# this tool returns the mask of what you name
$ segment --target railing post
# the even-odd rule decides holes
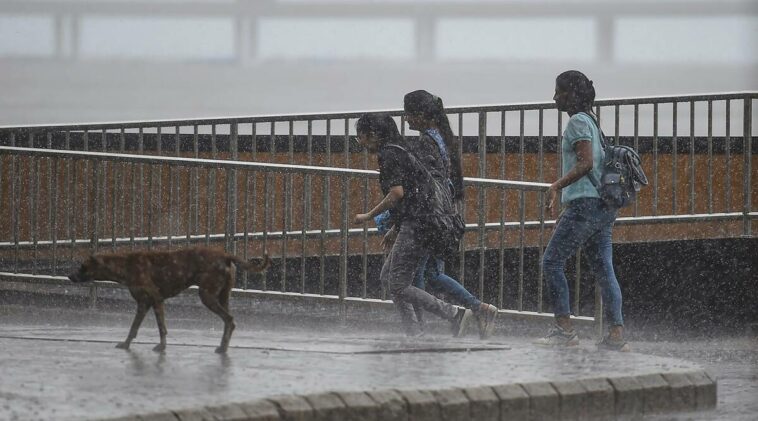
[[[748,94],[744,100],[743,125],[743,153],[744,157],[743,180],[743,236],[747,237],[751,236],[751,180],[752,174],[751,170],[752,150],[752,96]]]

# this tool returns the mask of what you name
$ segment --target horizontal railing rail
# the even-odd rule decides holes
[[[195,244],[216,245],[246,259],[267,252],[277,261],[273,274],[250,280],[244,274],[240,284],[243,288],[364,298],[386,298],[386,292],[377,289],[378,281],[369,279],[369,261],[380,252],[375,228],[349,226],[353,215],[365,211],[379,196],[377,183],[367,183],[378,176],[376,171],[339,168],[206,159],[7,147],[0,147],[0,182],[3,186],[0,216],[11,223],[0,234],[0,272],[62,277],[87,254],[105,251],[168,249]],[[467,178],[465,184],[497,196],[504,202],[508,193],[517,205],[508,216],[503,208],[498,225],[485,220],[481,209],[478,223],[468,224],[468,231],[478,237],[461,248],[458,276],[474,292],[510,310],[544,312],[542,277],[525,267],[525,253],[534,248],[541,255],[545,234],[543,195],[550,184],[507,180]],[[465,260],[473,255],[481,261],[473,280],[468,280]],[[487,252],[499,254],[499,270],[483,263]],[[518,262],[517,267],[508,267],[504,260],[509,249]],[[540,221],[527,221],[527,207]],[[324,193],[330,180],[340,187]],[[490,233],[499,231],[499,239],[486,238]],[[507,240],[505,230],[519,234]],[[295,203],[302,198],[302,208]]]

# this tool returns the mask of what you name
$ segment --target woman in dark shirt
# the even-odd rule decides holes
[[[409,142],[421,145],[436,144],[443,161],[444,173],[449,180],[455,202],[461,202],[464,197],[462,169],[460,158],[460,146],[450,127],[441,98],[424,90],[418,90],[406,94],[404,98],[404,109],[410,130],[418,130],[420,134],[418,142]],[[457,281],[444,273],[444,261],[440,257],[427,254],[422,259],[416,275],[414,285],[422,289],[427,282],[434,288],[450,295],[456,302],[473,311],[478,322],[480,337],[484,339],[490,336],[493,330],[498,310],[495,306],[482,302],[468,291]]]
[[[430,254],[418,235],[418,218],[404,208],[403,203],[406,193],[415,190],[417,179],[412,175],[417,172],[412,166],[408,151],[399,133],[395,121],[387,114],[366,114],[359,119],[356,125],[359,143],[373,153],[379,153],[380,175],[380,184],[385,195],[381,202],[367,213],[355,215],[354,222],[358,224],[367,222],[377,215],[389,209],[393,210],[394,227],[383,239],[382,244],[385,249],[389,249],[380,277],[383,284],[388,290],[399,312],[407,334],[416,337],[424,332],[416,315],[417,310],[427,311],[450,322],[453,335],[461,337],[474,314],[468,309],[460,309],[435,297],[423,290],[412,285],[415,273],[422,258]],[[431,138],[425,138],[413,145],[413,153],[422,158],[430,170],[441,171],[445,164],[437,146]]]

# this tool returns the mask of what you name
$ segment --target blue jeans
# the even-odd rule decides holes
[[[565,261],[582,247],[601,289],[605,314],[612,326],[623,326],[622,305],[622,294],[612,265],[612,228],[618,210],[609,207],[599,198],[581,198],[570,202],[558,221],[552,236],[545,250],[542,265],[553,303],[553,310],[556,317],[570,315],[570,306],[568,282],[564,272]]]
[[[426,282],[433,288],[449,295],[457,303],[469,309],[477,310],[482,303],[469,292],[457,281],[444,273],[444,260],[426,254],[420,261],[415,274],[414,286],[420,289],[425,289]]]

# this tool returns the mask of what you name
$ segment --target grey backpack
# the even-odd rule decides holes
[[[604,152],[604,157],[601,172],[601,177],[599,181],[591,171],[587,176],[596,188],[600,196],[609,206],[619,208],[628,206],[635,202],[637,194],[643,186],[648,185],[648,180],[643,170],[639,154],[632,148],[628,146],[607,144],[603,133],[594,117],[590,116],[598,128]]]

